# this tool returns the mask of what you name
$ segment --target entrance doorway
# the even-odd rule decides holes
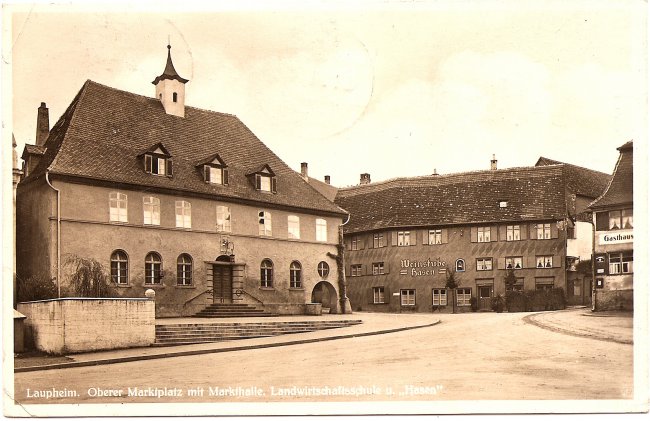
[[[227,256],[220,256],[217,260],[217,262],[213,264],[213,303],[232,303],[232,266],[230,263],[230,258]],[[223,257],[229,260],[224,261]]]
[[[312,292],[311,301],[313,303],[321,303],[322,307],[323,313],[337,313],[338,303],[338,299],[337,294],[335,289],[329,282],[325,281],[321,281],[316,284]]]
[[[492,286],[478,286],[478,307],[479,311],[484,310],[491,310]]]

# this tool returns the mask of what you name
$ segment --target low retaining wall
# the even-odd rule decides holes
[[[615,290],[595,289],[595,311],[622,310],[630,311],[633,310],[633,290]]]
[[[28,342],[33,344],[36,349],[49,353],[58,354],[146,346],[153,344],[155,340],[155,301],[146,299],[104,299],[82,298],[66,298],[60,299],[18,303],[18,310],[27,317],[25,321]]]

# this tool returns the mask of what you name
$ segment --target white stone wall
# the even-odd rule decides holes
[[[18,310],[27,316],[26,323],[27,328],[31,333],[34,345],[38,350],[55,354],[82,352],[144,346],[150,346],[155,340],[155,304],[153,300],[139,299],[100,299],[72,298],[18,304]]]

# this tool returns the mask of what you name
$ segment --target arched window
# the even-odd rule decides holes
[[[159,254],[154,252],[150,252],[145,259],[145,285],[160,285],[162,277],[162,260]]]
[[[290,268],[290,288],[302,288],[301,275],[301,266],[299,262],[295,261],[291,263]]]
[[[116,284],[121,285],[128,285],[128,257],[123,250],[115,250],[111,255],[111,278]]]
[[[180,254],[177,260],[177,285],[181,286],[185,286],[192,285],[192,260],[190,255],[186,254]]]
[[[455,267],[456,267],[456,272],[464,272],[465,270],[465,261],[462,259],[457,259]]]
[[[318,265],[317,269],[318,273],[321,278],[327,278],[330,269],[328,264],[324,261],[321,261]]]
[[[272,261],[268,259],[264,259],[261,264],[260,269],[261,287],[268,288],[273,288],[273,265]]]

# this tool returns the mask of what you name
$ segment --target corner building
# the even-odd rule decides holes
[[[353,310],[392,312],[414,312],[451,311],[453,302],[445,288],[448,272],[455,269],[458,284],[457,303],[459,311],[469,311],[471,298],[476,297],[479,310],[489,310],[491,298],[506,291],[504,279],[508,268],[514,269],[517,279],[516,289],[524,290],[535,289],[567,288],[567,243],[577,235],[577,215],[586,209],[582,200],[576,201],[576,184],[583,172],[572,166],[537,162],[539,166],[398,179],[340,189],[336,197],[336,203],[351,213],[350,221],[344,225],[348,294]],[[597,173],[592,179],[604,187],[608,179],[606,174]],[[583,259],[590,258],[588,248]]]
[[[279,314],[303,314],[306,304],[318,299],[332,312],[341,312],[336,260],[340,224],[347,218],[347,213],[322,196],[272,152],[234,115],[185,106],[185,79],[177,75],[169,52],[164,72],[153,81],[156,97],[146,97],[87,81],[50,131],[46,105],[39,107],[36,145],[27,145],[23,153],[24,173],[17,187],[17,278],[41,277],[55,280],[63,296],[73,295],[69,282],[74,258],[96,259],[110,274],[113,296],[142,297],[148,288],[156,291],[156,316],[191,316],[212,303],[245,303]]]
[[[603,194],[591,204],[590,208],[593,212],[593,223],[595,227],[594,260],[595,284],[593,302],[593,310],[633,310],[634,255],[633,188],[633,142],[631,141],[618,148],[620,153],[611,182]]]

